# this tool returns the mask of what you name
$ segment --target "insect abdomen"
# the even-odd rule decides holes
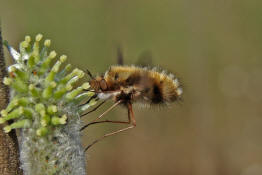
[[[152,103],[155,104],[163,103],[164,99],[163,100],[163,95],[161,89],[158,85],[153,85],[152,90]]]

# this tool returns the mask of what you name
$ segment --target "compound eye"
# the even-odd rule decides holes
[[[100,82],[100,86],[102,90],[107,90],[107,84],[105,80],[103,78]]]

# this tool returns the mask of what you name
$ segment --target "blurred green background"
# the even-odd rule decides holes
[[[89,175],[157,175],[161,174],[170,175],[262,175],[262,97],[261,93],[262,87],[262,0],[254,0],[136,0],[129,1],[117,0],[80,0],[70,1],[62,0],[28,1],[0,0],[0,15],[2,22],[3,37],[13,46],[18,46],[18,42],[24,39],[25,35],[44,34],[44,38],[51,38],[53,46],[58,53],[68,55],[70,63],[82,69],[88,69],[94,73],[102,73],[111,65],[116,63],[116,49],[120,44],[123,49],[126,64],[131,64],[136,62],[140,54],[147,50],[152,52],[154,65],[160,66],[177,74],[182,80],[184,87],[183,104],[172,104],[169,108],[157,109],[141,109],[137,106],[134,111],[137,121],[137,127],[124,133],[108,138],[91,148],[87,156],[88,163],[87,167]],[[110,131],[120,128],[121,126],[103,124],[94,126],[83,132],[83,145],[90,143],[96,138]],[[117,119],[125,119],[127,114],[126,110],[119,107],[110,113],[106,118]],[[85,123],[102,113],[112,102],[108,103],[97,111],[85,117]]]

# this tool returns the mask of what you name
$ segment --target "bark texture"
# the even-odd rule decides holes
[[[20,168],[19,157],[19,153],[18,142],[16,134],[14,130],[7,134],[3,132],[3,127],[4,126],[0,125],[0,175],[21,175],[23,174],[21,169]],[[9,101],[9,91],[8,87],[3,84],[3,78],[8,75],[7,74],[4,56],[3,50],[1,26],[0,27],[0,110],[4,109],[7,105]]]

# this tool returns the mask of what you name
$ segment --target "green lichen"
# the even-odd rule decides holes
[[[1,111],[0,124],[5,123],[4,131],[9,132],[13,129],[20,129],[21,133],[19,138],[21,163],[25,175],[85,175],[85,158],[80,139],[80,115],[88,108],[96,103],[96,100],[92,100],[88,103],[79,107],[79,104],[84,100],[92,97],[94,93],[88,90],[90,86],[87,82],[76,88],[76,82],[84,76],[84,72],[76,68],[70,72],[71,68],[70,63],[61,69],[63,63],[66,61],[67,57],[63,55],[53,64],[57,55],[55,51],[48,52],[51,41],[46,39],[41,47],[42,34],[38,34],[35,38],[35,40],[32,44],[31,37],[26,36],[24,41],[20,42],[19,53],[5,42],[5,43],[16,63],[8,67],[9,75],[11,76],[5,78],[3,82],[11,89],[10,102],[6,108]]]

